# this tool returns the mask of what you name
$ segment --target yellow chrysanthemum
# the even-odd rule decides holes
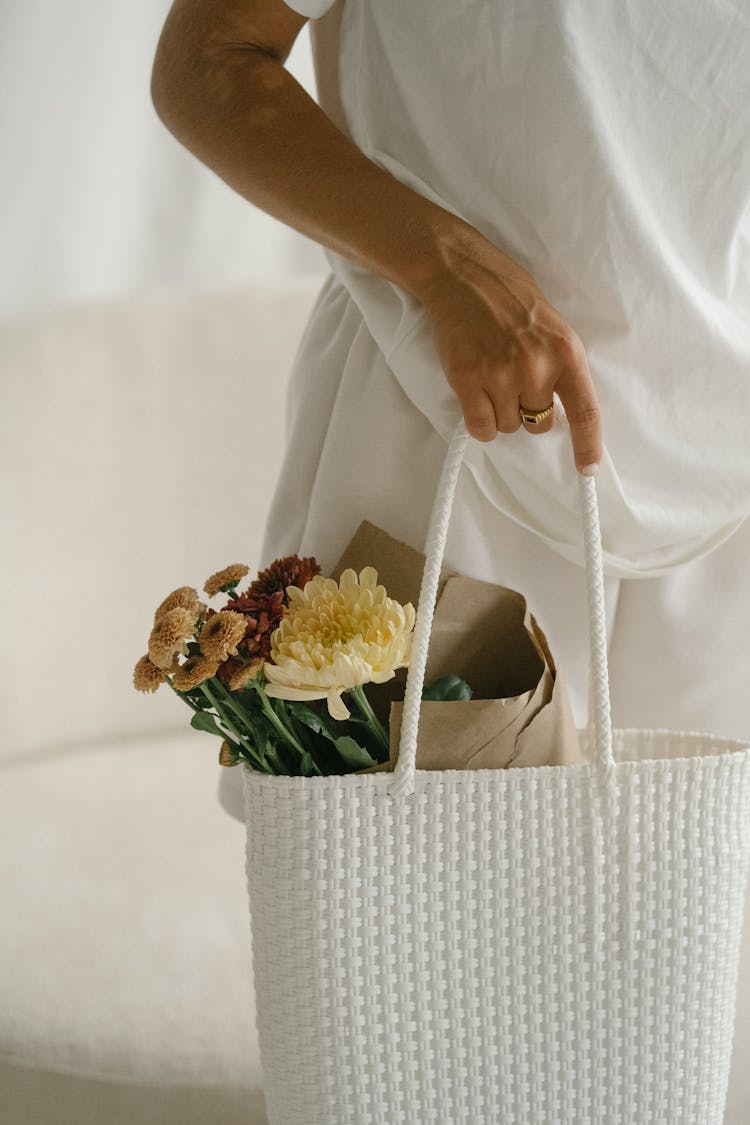
[[[228,655],[237,655],[237,646],[244,637],[247,623],[243,614],[230,610],[223,610],[209,617],[202,627],[199,644],[201,652],[210,659],[220,663],[227,659]]]
[[[172,679],[172,683],[176,690],[183,692],[189,691],[194,687],[213,676],[216,672],[218,666],[217,662],[209,660],[205,655],[199,653],[191,656],[175,670]]]
[[[220,591],[222,587],[228,584],[241,581],[239,580],[249,573],[249,568],[243,564],[230,564],[230,565],[211,575],[207,580],[203,588],[208,597],[212,597]]]
[[[248,682],[256,676],[259,670],[263,667],[265,662],[262,658],[256,658],[249,663],[240,667],[229,679],[228,686],[231,691],[238,691],[245,687]]]
[[[170,669],[176,654],[188,655],[187,639],[193,636],[195,628],[195,616],[193,610],[178,605],[161,614],[152,629],[148,643],[148,657],[159,668]]]
[[[358,576],[352,568],[343,570],[339,582],[319,574],[307,582],[303,590],[293,586],[286,587],[289,603],[279,626],[271,635],[271,662],[265,664],[266,692],[269,696],[291,700],[309,700],[326,698],[329,712],[334,719],[347,719],[350,713],[341,697],[342,692],[369,682],[385,682],[393,677],[396,668],[408,666],[416,612],[410,602],[404,606],[388,597],[384,586],[377,584],[377,570],[366,565]]]
[[[189,610],[194,613],[196,619],[201,620],[207,608],[198,598],[198,594],[194,587],[184,586],[171,592],[157,608],[154,614],[154,624],[165,613],[178,606]]]

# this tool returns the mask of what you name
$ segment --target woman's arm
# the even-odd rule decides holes
[[[416,296],[437,273],[441,243],[458,225],[473,230],[455,216],[417,194],[367,158],[332,122],[283,65],[297,36],[307,19],[277,0],[175,0],[160,36],[153,67],[151,94],[158,115],[174,136],[236,191],[264,211],[312,239],[396,283]]]
[[[174,0],[162,30],[153,64],[151,95],[157,114],[177,139],[243,197],[292,228],[404,288],[425,305],[430,315],[433,337],[448,382],[459,398],[469,432],[481,442],[520,428],[519,401],[530,410],[543,410],[556,390],[566,407],[578,468],[600,462],[602,446],[599,409],[583,346],[573,330],[547,301],[531,275],[466,222],[417,193],[367,158],[332,122],[283,65],[306,19],[279,0]],[[535,431],[544,433],[554,421],[551,416]]]

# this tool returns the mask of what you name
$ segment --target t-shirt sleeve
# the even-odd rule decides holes
[[[286,5],[299,13],[312,19],[320,17],[331,7],[335,0],[285,0]]]

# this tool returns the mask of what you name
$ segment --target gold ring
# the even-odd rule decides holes
[[[519,403],[519,407],[521,418],[524,423],[529,423],[535,425],[539,424],[543,420],[551,414],[554,408],[554,400],[546,408],[540,411],[532,411],[525,408]]]

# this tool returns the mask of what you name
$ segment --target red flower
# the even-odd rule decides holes
[[[288,604],[285,591],[286,586],[291,585],[304,589],[305,583],[320,572],[320,567],[314,557],[301,558],[295,554],[274,560],[266,569],[262,570],[248,588],[247,593],[253,595],[269,595],[281,590],[284,596],[284,604]]]
[[[278,626],[283,615],[285,604],[285,596],[282,591],[278,590],[270,595],[261,594],[254,596],[248,591],[227,602],[226,609],[243,614],[246,621],[246,629],[244,637],[238,646],[238,653],[246,657],[261,657],[267,660],[270,656],[270,639],[273,632]]]
[[[303,589],[306,582],[320,572],[320,567],[314,557],[301,558],[296,555],[290,555],[276,560],[263,570],[245,592],[229,599],[223,609],[243,614],[246,622],[245,634],[237,647],[237,657],[230,657],[219,665],[216,674],[226,684],[242,664],[257,657],[270,661],[271,635],[278,626],[288,603],[285,586],[293,585]],[[208,608],[205,620],[209,620],[216,611]]]

